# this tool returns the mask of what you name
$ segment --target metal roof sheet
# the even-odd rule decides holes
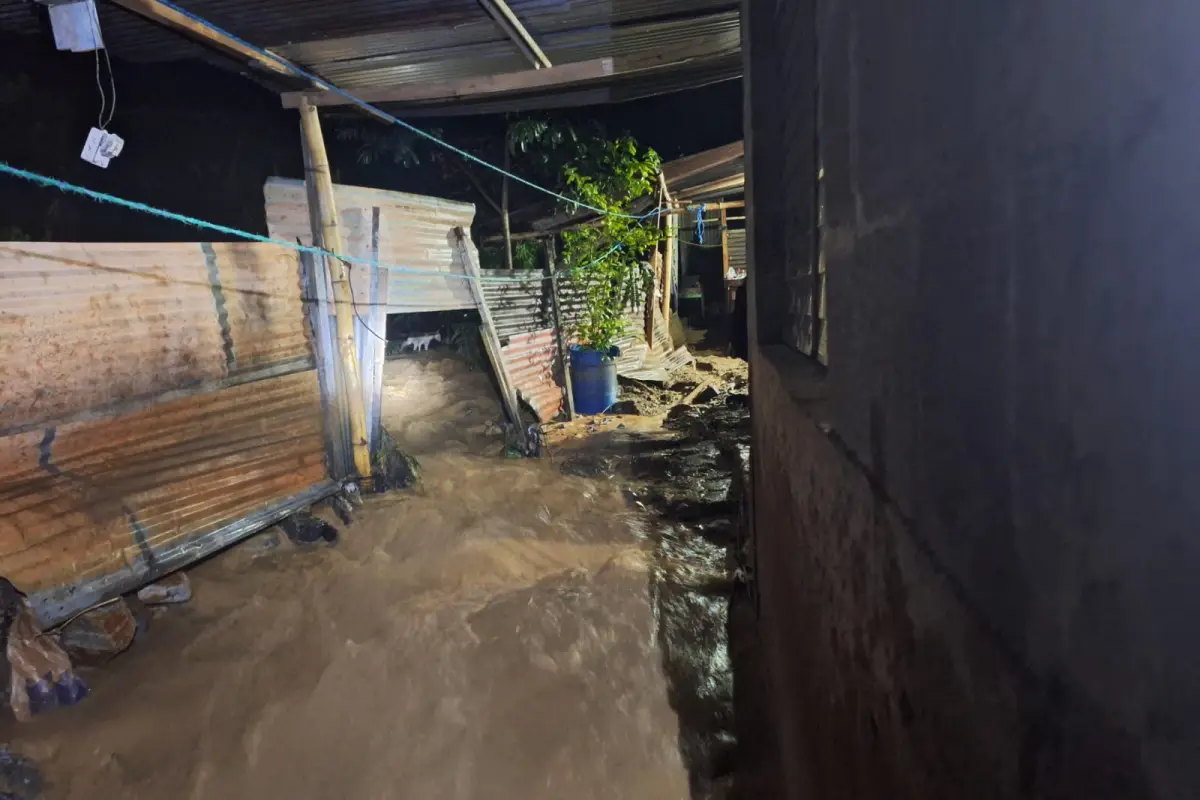
[[[250,43],[268,48],[344,87],[358,89],[520,71],[530,65],[475,0],[214,0],[175,0],[179,5]],[[677,68],[635,76],[619,75],[587,85],[586,89],[610,88],[636,82],[636,88],[598,93],[571,87],[535,93],[537,97],[562,96],[561,106],[626,100],[739,76],[741,63],[729,57],[740,50],[739,2],[731,0],[510,0],[511,7],[556,65],[606,57],[639,65],[653,60],[683,62]],[[114,55],[135,62],[158,62],[212,56],[203,46],[104,0],[97,2],[103,33]],[[37,7],[29,0],[0,0],[0,31],[30,35],[41,33]],[[485,104],[466,101],[471,113],[547,107],[547,103],[491,97]],[[223,62],[245,72],[246,65],[222,57]],[[440,107],[454,107],[465,103],[456,99]]]

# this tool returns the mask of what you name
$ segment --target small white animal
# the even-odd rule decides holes
[[[439,331],[434,333],[418,336],[409,337],[402,343],[401,350],[411,349],[414,352],[427,351],[432,342],[441,342],[441,335]]]

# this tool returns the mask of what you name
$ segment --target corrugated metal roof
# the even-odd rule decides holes
[[[514,45],[486,19],[452,31],[444,30],[433,33],[401,32],[278,47],[279,54],[314,68],[318,73],[345,88],[365,88],[520,71],[530,66]],[[633,61],[641,57],[662,56],[674,62],[737,51],[740,45],[739,15],[735,10],[701,16],[637,23],[569,28],[561,26],[536,38],[548,57],[557,65],[613,56],[619,70],[622,60]]]
[[[744,191],[744,142],[739,141],[721,147],[684,157],[663,165],[662,171],[670,192],[675,199],[691,202],[733,196]]]
[[[344,87],[357,89],[519,71],[531,66],[475,0],[255,0],[175,0],[179,5],[237,36],[274,51]],[[627,85],[634,76],[615,76],[588,84],[590,88],[626,86],[604,94],[580,93],[578,87],[532,93],[536,97],[561,96],[568,99],[558,105],[620,101],[739,76],[740,61],[728,59],[740,49],[739,2],[727,0],[514,0],[510,5],[555,65],[613,56],[617,63],[682,62],[676,70],[636,76],[637,87]],[[189,39],[108,2],[97,4],[104,36],[114,55],[139,63],[193,58],[209,52]],[[38,34],[37,11],[30,0],[0,0],[0,30],[23,34]],[[492,96],[483,111],[547,107],[525,100],[515,105]],[[443,107],[457,107],[462,101],[447,101]],[[725,59],[714,74],[714,59]]]

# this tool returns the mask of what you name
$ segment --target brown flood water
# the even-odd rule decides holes
[[[730,477],[716,466],[729,454],[711,442],[693,441],[685,447],[668,434],[625,433],[611,422],[577,449],[557,448],[542,460],[503,460],[493,423],[499,413],[487,378],[452,359],[431,355],[388,362],[384,424],[425,468],[422,490],[370,498],[336,547],[300,550],[287,543],[260,556],[238,546],[191,570],[195,599],[156,618],[146,639],[102,669],[85,672],[94,695],[77,708],[55,711],[25,726],[5,726],[6,741],[41,764],[51,798],[419,798],[423,800],[658,799],[717,797],[732,741],[732,682],[725,631],[732,522],[723,499]]]

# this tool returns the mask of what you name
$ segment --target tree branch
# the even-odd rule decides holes
[[[454,162],[458,168],[468,179],[482,197],[495,211],[499,215],[503,216],[503,211],[499,203],[490,196],[484,188],[478,178],[464,165],[459,160]]]

